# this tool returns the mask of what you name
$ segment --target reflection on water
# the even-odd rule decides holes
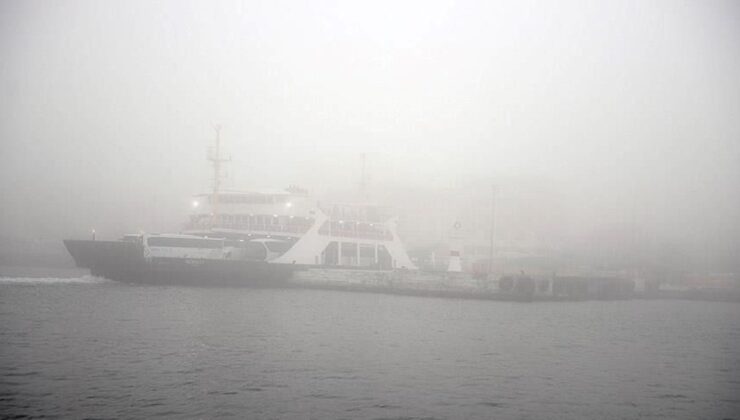
[[[740,414],[740,304],[675,301],[634,301],[550,303],[516,303],[454,300],[302,290],[213,289],[129,286],[90,277],[63,279],[4,278],[0,283],[0,416],[142,417],[367,418],[726,418]]]

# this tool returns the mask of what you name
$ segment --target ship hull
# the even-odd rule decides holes
[[[142,246],[136,243],[117,241],[65,240],[64,244],[78,267],[89,269],[93,275],[121,282],[164,285],[258,287],[274,287],[285,285],[290,278],[295,267],[287,264],[273,264],[262,261],[220,260],[176,258],[145,258]]]

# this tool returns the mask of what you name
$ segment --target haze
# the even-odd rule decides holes
[[[458,188],[479,188],[486,198],[493,182],[499,186],[502,209],[528,209],[530,222],[560,231],[558,238],[570,244],[616,225],[638,226],[645,235],[721,270],[736,269],[740,245],[740,7],[737,2],[389,2],[82,2],[2,1],[0,9],[0,236],[53,239],[88,236],[92,227],[111,238],[125,231],[177,229],[187,213],[191,195],[210,189],[210,169],[204,157],[214,138],[212,123],[221,124],[224,147],[233,158],[225,186],[242,189],[302,185],[317,194],[357,189],[361,153],[367,156],[371,189],[378,198]],[[503,233],[514,220],[504,210],[498,219]]]

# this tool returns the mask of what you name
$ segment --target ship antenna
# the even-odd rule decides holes
[[[363,199],[366,195],[367,182],[366,177],[366,154],[362,152],[361,157],[361,167],[360,188],[360,192],[363,197]]]
[[[211,227],[213,228],[217,223],[219,215],[219,200],[221,177],[221,164],[229,160],[221,158],[220,151],[220,137],[221,125],[217,124],[213,124],[213,127],[216,133],[215,146],[214,153],[211,153],[208,159],[212,162],[214,171],[212,202],[212,214]]]

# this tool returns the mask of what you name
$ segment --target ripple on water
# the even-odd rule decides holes
[[[103,278],[87,275],[86,276],[65,278],[53,277],[0,277],[0,284],[17,285],[51,285],[96,284],[111,283],[114,281]]]
[[[499,303],[277,290],[265,291],[181,288],[97,287],[99,278],[48,280],[31,279],[0,280],[0,341],[0,418],[55,416],[74,418],[127,418],[174,417],[211,418],[218,415],[245,418],[333,418],[350,417],[388,419],[477,418],[732,418],[740,409],[740,364],[736,363],[740,339],[735,320],[740,318],[738,306],[693,302],[612,302],[512,305]]]

